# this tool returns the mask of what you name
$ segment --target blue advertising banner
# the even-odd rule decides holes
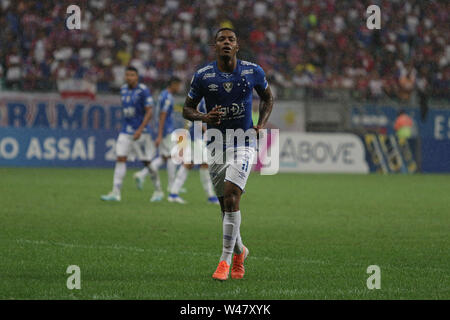
[[[80,99],[62,99],[59,95],[51,94],[19,94],[14,92],[6,93],[2,92],[0,99],[0,127],[31,128],[64,129],[76,129],[121,130],[123,116],[119,95],[112,95],[98,96],[96,100]],[[173,119],[175,127],[184,127],[184,121],[182,117],[182,106],[184,101],[177,99],[175,103],[173,115]],[[150,124],[156,133],[159,115],[155,105],[152,119]],[[158,97],[154,95],[155,100]]]
[[[431,138],[424,138],[421,143],[422,161],[422,171],[432,173],[446,172],[450,172],[450,140],[444,140],[442,141]]]
[[[123,114],[119,95],[111,95],[97,96],[96,100],[82,99],[62,99],[59,94],[49,93],[34,93],[2,92],[0,96],[0,166],[30,166],[34,167],[45,166],[70,167],[110,167],[114,165],[115,159],[115,142],[122,125]],[[184,127],[184,121],[181,114],[182,110],[182,101],[177,101],[174,107],[173,118],[175,127]],[[150,124],[152,136],[156,135],[159,115],[156,107]],[[129,164],[139,166],[137,161]]]
[[[115,141],[119,132],[112,130],[75,130],[53,129],[11,128],[0,128],[0,166],[8,166],[23,167],[27,166],[36,167],[45,166],[68,167],[110,167],[114,164],[115,158]]]
[[[450,172],[450,110],[430,110],[424,123],[418,122],[420,135],[422,137],[421,145],[422,167],[423,172]]]

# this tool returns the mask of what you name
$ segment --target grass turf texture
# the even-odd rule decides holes
[[[148,179],[143,191],[136,190],[132,176],[133,169],[129,169],[124,183],[121,203],[102,202],[99,197],[110,190],[113,171],[104,169],[21,169],[0,168],[0,299],[449,299],[450,223],[450,177],[435,175],[316,175],[282,174],[267,176],[252,174],[241,202],[242,220],[241,231],[244,242],[250,249],[245,279],[218,282],[211,279],[221,253],[222,233],[219,207],[207,203],[197,171],[191,172],[186,184],[189,193],[182,195],[190,204],[184,205],[166,202],[149,203],[152,187]],[[78,265],[81,269],[81,290],[67,290],[68,265]],[[378,265],[381,269],[381,290],[367,290],[368,265]],[[162,181],[166,182],[166,174],[161,172]]]

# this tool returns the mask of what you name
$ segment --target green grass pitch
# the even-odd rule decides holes
[[[221,214],[218,206],[207,204],[197,171],[191,172],[186,184],[188,192],[183,195],[190,204],[184,205],[165,202],[149,203],[152,188],[149,179],[141,192],[135,188],[132,173],[137,169],[129,169],[124,183],[121,203],[104,203],[99,196],[111,190],[113,169],[38,169],[0,168],[0,299],[450,299],[450,177],[445,175],[346,175],[280,174],[272,176],[251,175],[241,202],[242,221],[241,232],[244,242],[250,248],[250,255],[246,262],[246,275],[243,280],[213,281],[211,276],[217,266],[222,244]],[[78,265],[81,270],[81,290],[69,290],[66,286],[68,265]],[[381,270],[381,289],[369,290],[366,285],[368,265],[378,265]],[[161,172],[162,181],[166,183],[166,172]]]

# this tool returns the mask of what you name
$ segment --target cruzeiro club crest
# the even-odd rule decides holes
[[[233,83],[231,82],[224,82],[223,85],[224,88],[227,93],[231,92],[231,91],[233,87]]]

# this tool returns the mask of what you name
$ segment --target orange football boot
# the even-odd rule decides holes
[[[247,257],[249,252],[247,248],[244,245],[243,250],[244,251],[240,254],[234,254],[232,267],[231,272],[231,277],[234,279],[241,279],[244,277],[245,271],[244,265],[244,261]]]
[[[221,280],[223,281],[228,279],[228,275],[229,273],[230,267],[227,263],[227,262],[223,260],[224,261],[220,261],[218,266],[212,277],[217,280]]]

